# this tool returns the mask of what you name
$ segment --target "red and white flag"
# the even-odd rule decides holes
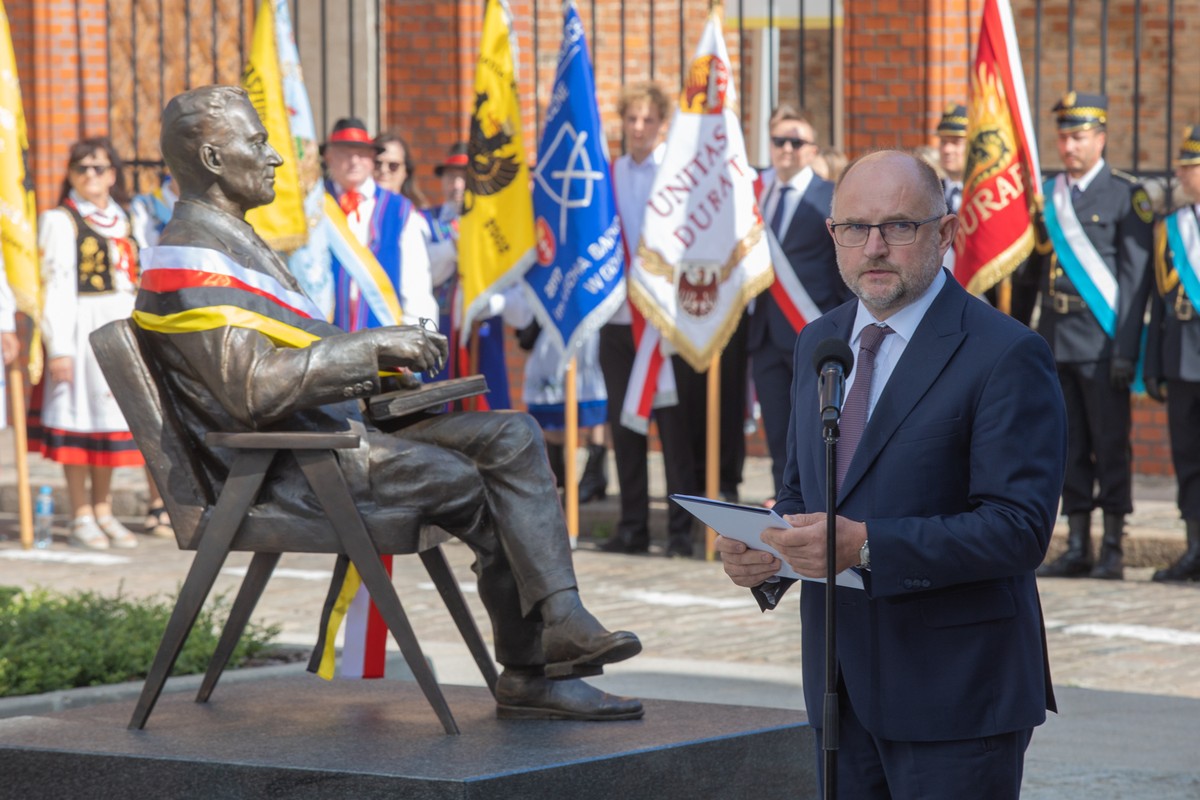
[[[627,283],[631,301],[668,345],[698,371],[706,371],[713,357],[721,352],[737,326],[746,303],[773,283],[769,247],[754,191],[754,172],[747,164],[745,145],[736,111],[734,81],[718,15],[711,12],[679,97],[679,107],[668,133],[664,158],[655,178]],[[653,337],[643,336],[643,345]]]
[[[1010,275],[1034,247],[1034,222],[1041,192],[1040,166],[1014,24],[1009,0],[985,0],[975,63],[971,75],[968,109],[967,156],[959,227],[955,240],[955,276],[971,293],[980,294]]]

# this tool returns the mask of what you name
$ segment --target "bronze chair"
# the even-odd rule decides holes
[[[128,319],[107,324],[90,335],[92,347],[167,506],[180,549],[196,551],[129,725],[130,729],[143,728],[229,552],[240,551],[254,553],[195,701],[204,703],[211,694],[283,552],[337,553],[337,571],[355,565],[418,683],[448,734],[459,730],[378,555],[418,553],[494,695],[497,674],[495,666],[439,545],[446,537],[422,530],[416,519],[400,510],[358,508],[341,473],[334,450],[358,447],[359,437],[351,433],[273,432],[207,432],[204,443],[236,451],[236,458],[219,492],[215,492],[199,462],[195,446],[180,419],[156,363],[147,357],[142,332]],[[273,460],[284,451],[292,454],[326,516],[310,519],[282,512],[272,505],[255,504],[259,489]]]

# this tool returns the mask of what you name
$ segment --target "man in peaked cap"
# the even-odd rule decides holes
[[[1193,422],[1200,413],[1200,305],[1200,180],[1200,125],[1186,128],[1175,170],[1188,201],[1158,223],[1155,230],[1155,275],[1158,291],[1152,297],[1144,375],[1147,392],[1155,401],[1166,402],[1173,463],[1178,485],[1177,502],[1186,526],[1187,550],[1174,564],[1153,574],[1154,581],[1200,581],[1200,427]]]
[[[951,102],[945,107],[936,131],[939,138],[938,151],[938,161],[944,175],[942,182],[948,208],[951,213],[958,213],[961,207],[963,192],[963,181],[966,157],[968,119],[966,105]],[[955,263],[955,252],[953,247],[947,251],[942,263],[953,272]]]
[[[336,201],[354,238],[372,253],[390,280],[399,301],[405,324],[417,324],[422,318],[437,320],[437,307],[432,295],[429,261],[418,218],[410,201],[377,185],[373,178],[375,160],[383,148],[375,143],[361,120],[352,117],[337,120],[329,137],[319,148],[327,169],[326,190]],[[339,260],[334,252],[335,322],[342,329],[353,331],[385,324],[363,298],[368,287],[359,286],[355,273]]]
[[[1053,107],[1057,124],[1057,147],[1066,171],[1045,184],[1044,238],[1036,253],[1041,299],[1040,331],[1054,352],[1068,413],[1069,445],[1062,509],[1068,518],[1068,548],[1065,554],[1038,570],[1041,576],[1123,578],[1122,538],[1125,516],[1132,511],[1130,430],[1131,422],[1130,388],[1134,375],[1151,276],[1152,212],[1148,196],[1134,177],[1111,167],[1103,160],[1108,112],[1107,97],[1071,91]],[[1103,536],[1099,559],[1093,564],[1090,536],[1091,511],[1099,506],[1103,514]]]
[[[954,103],[946,105],[936,130],[939,140],[938,151],[939,163],[945,175],[943,181],[948,207],[952,213],[957,213],[961,206],[963,183],[963,175],[966,161],[967,109],[965,105]]]

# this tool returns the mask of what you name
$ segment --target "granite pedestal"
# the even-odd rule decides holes
[[[0,778],[4,796],[26,798],[156,797],[185,798],[373,798],[527,800],[637,799],[808,797],[816,795],[813,732],[799,712],[736,706],[648,700],[644,720],[612,723],[498,721],[486,689],[443,687],[463,734],[447,736],[415,684],[403,681],[324,681],[308,675],[221,686],[207,704],[195,704],[188,695],[163,695],[145,731],[126,730],[132,704],[112,703],[50,714],[0,720]]]

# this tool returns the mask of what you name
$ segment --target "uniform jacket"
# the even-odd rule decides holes
[[[780,242],[789,264],[818,308],[825,313],[849,299],[851,295],[838,271],[833,241],[824,224],[830,213],[834,184],[813,174],[811,182],[797,204],[796,210]],[[765,292],[757,296],[755,310],[750,319],[747,342],[750,352],[770,346],[791,354],[797,334],[769,293]],[[774,189],[774,172],[766,177],[761,197],[768,198]]]
[[[897,364],[872,413],[840,492],[838,514],[867,523],[872,569],[864,574],[865,591],[838,587],[837,654],[846,690],[860,720],[873,735],[898,741],[929,741],[978,737],[1037,726],[1054,705],[1034,571],[1044,558],[1054,522],[1065,468],[1066,420],[1053,360],[1045,342],[1022,325],[970,296],[949,276]],[[850,338],[857,305],[849,302],[804,328],[797,343],[794,366],[796,377],[784,489],[775,508],[780,513],[825,512],[825,446],[821,438],[817,375],[810,365],[815,347],[827,337]],[[811,722],[819,727],[824,685],[825,585],[805,582],[801,597],[803,681]]]
[[[1200,309],[1193,298],[1187,296],[1173,264],[1173,253],[1165,232],[1165,222],[1160,220],[1155,229],[1154,269],[1157,291],[1152,294],[1144,373],[1147,378],[1200,382]],[[1190,254],[1190,263],[1200,268],[1200,252]],[[1189,210],[1195,214],[1195,206]]]
[[[1119,357],[1136,362],[1151,278],[1150,257],[1152,241],[1151,212],[1146,194],[1133,177],[1105,165],[1073,206],[1084,231],[1118,282],[1118,301],[1115,340],[1110,340],[1089,310],[1079,309],[1063,315],[1052,310],[1053,295],[1058,294],[1078,299],[1079,291],[1064,273],[1043,230],[1038,248],[1042,309],[1038,329],[1050,344],[1057,361],[1063,363],[1097,362]]]

